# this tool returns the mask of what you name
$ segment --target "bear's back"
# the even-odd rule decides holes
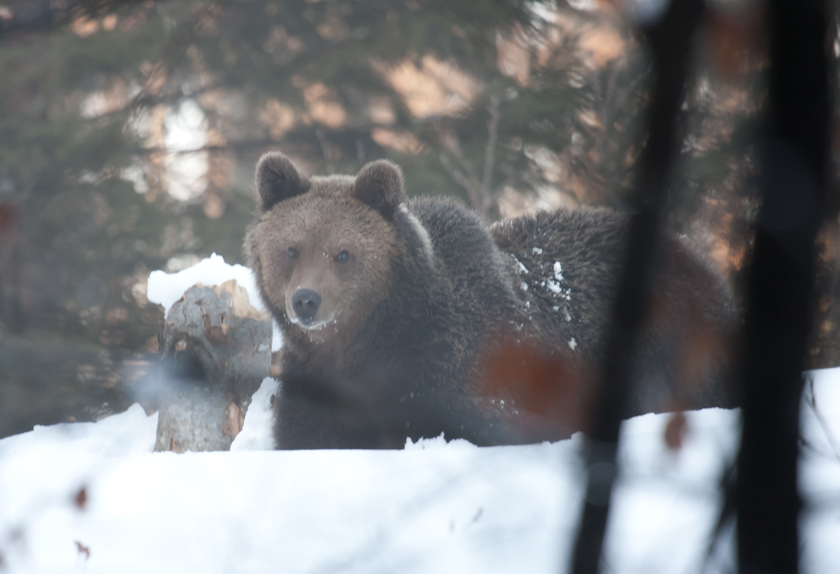
[[[475,213],[454,200],[436,197],[424,197],[409,201],[407,207],[425,229],[432,245],[437,271],[451,287],[453,296],[468,317],[489,319],[500,314],[489,311],[509,308],[516,303],[510,276],[503,257],[488,230]]]
[[[616,281],[625,229],[625,218],[611,210],[598,208],[580,208],[572,210],[543,211],[531,216],[524,216],[499,222],[490,228],[492,235],[502,253],[507,257],[510,272],[516,275],[519,297],[528,304],[530,320],[538,323],[537,329],[563,347],[565,351],[579,349],[589,355],[599,354],[602,334],[608,321],[609,305]]]
[[[534,311],[529,317],[544,340],[562,353],[580,356],[597,365],[603,363],[606,332],[623,257],[629,217],[609,209],[584,207],[571,210],[544,212],[499,222],[490,230],[501,251],[511,258],[510,265],[522,288],[516,293]],[[721,365],[714,365],[707,369],[702,381],[695,381],[690,389],[676,390],[680,385],[680,362],[698,334],[722,342],[734,323],[730,291],[720,274],[672,235],[666,234],[663,239],[653,283],[652,314],[639,341],[638,378],[642,382],[628,416],[659,410],[665,398],[687,393],[688,407],[731,404],[723,386]]]

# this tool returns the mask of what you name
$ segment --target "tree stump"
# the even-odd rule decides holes
[[[187,290],[181,300],[174,304],[168,313],[159,336],[162,355],[160,406],[155,451],[214,451],[227,450],[242,427],[244,416],[253,394],[270,371],[272,326],[270,315],[253,307],[244,289],[233,280],[212,288],[198,285]]]

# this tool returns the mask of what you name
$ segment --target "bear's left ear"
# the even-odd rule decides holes
[[[365,165],[357,176],[352,192],[353,196],[381,213],[387,218],[391,217],[396,209],[406,198],[403,181],[403,174],[398,165],[386,160],[378,160]]]

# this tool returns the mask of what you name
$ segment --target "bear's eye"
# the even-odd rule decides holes
[[[336,262],[342,263],[346,263],[349,259],[349,254],[347,250],[341,252],[334,258]]]
[[[299,255],[298,250],[292,247],[289,247],[287,251],[288,257],[291,259],[297,259]]]

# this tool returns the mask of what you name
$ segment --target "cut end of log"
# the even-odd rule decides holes
[[[270,318],[270,314],[266,311],[257,309],[252,305],[247,291],[234,280],[232,279],[220,285],[211,287],[220,297],[224,291],[230,295],[234,312],[237,317],[248,318],[263,321]]]

